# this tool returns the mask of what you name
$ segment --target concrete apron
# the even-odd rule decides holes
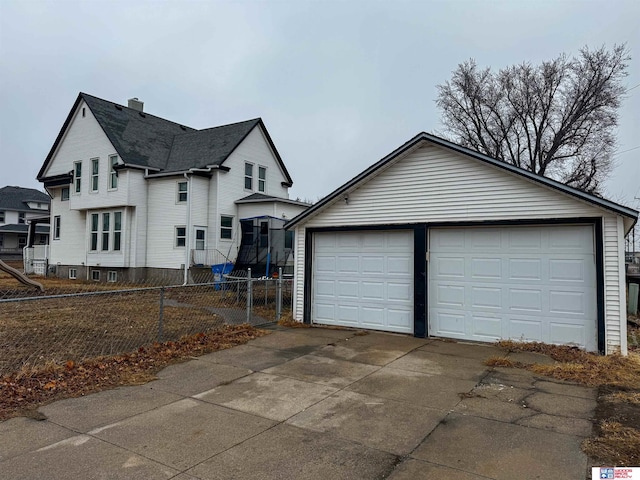
[[[0,471],[5,479],[39,478],[180,479],[375,479],[516,479],[539,478],[585,479],[589,460],[580,450],[580,442],[590,434],[596,395],[595,390],[540,378],[527,371],[485,367],[482,362],[488,357],[506,354],[493,346],[458,343],[371,332],[363,335],[352,330],[274,328],[275,332],[245,345],[210,354],[163,370],[157,380],[142,386],[120,388],[79,398],[58,401],[39,409],[48,419],[40,421],[19,417],[0,423]]]

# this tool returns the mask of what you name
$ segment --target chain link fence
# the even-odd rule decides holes
[[[6,375],[26,366],[39,366],[51,362],[79,361],[84,359],[133,351],[156,342],[175,341],[186,335],[210,331],[225,325],[237,325],[246,323],[256,326],[274,322],[291,311],[292,279],[257,279],[248,277],[185,285],[130,285],[104,283],[44,281],[45,292],[28,288],[8,287],[0,280],[0,375]]]

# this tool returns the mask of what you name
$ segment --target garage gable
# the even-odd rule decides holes
[[[326,208],[321,214],[311,218],[306,223],[306,227],[350,225],[365,225],[373,223],[398,224],[419,222],[458,221],[483,221],[534,218],[581,217],[602,215],[602,210],[588,203],[494,166],[479,162],[467,156],[427,143],[408,154],[396,160],[355,186]]]

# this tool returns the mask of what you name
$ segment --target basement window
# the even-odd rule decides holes
[[[117,282],[117,271],[108,271],[107,283],[108,282],[113,283]]]
[[[100,281],[100,271],[98,270],[92,270],[91,273],[91,277],[93,281]]]
[[[69,278],[70,279],[77,279],[77,269],[74,268],[70,268],[68,272]]]

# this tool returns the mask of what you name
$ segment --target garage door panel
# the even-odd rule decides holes
[[[509,274],[508,278],[513,281],[526,280],[541,281],[543,276],[542,275],[543,267],[541,259],[523,258],[509,258],[508,260],[509,270],[508,268]]]
[[[385,326],[385,309],[382,307],[378,307],[368,306],[366,307],[360,307],[361,323],[360,321],[361,326],[369,328],[379,329]]]
[[[386,260],[386,271],[387,275],[392,276],[403,276],[407,277],[411,276],[412,268],[413,258],[407,255],[389,255]]]
[[[555,322],[551,322],[549,325],[549,335],[552,340],[552,343],[563,344],[585,345],[587,342],[585,325],[577,324],[571,324]]]
[[[594,259],[593,226],[557,226],[457,228],[430,229],[429,241],[430,259],[429,263],[428,334],[483,341],[489,338],[505,338],[552,343],[574,343],[595,351],[597,343],[596,269]],[[461,321],[466,312],[466,322]],[[502,247],[496,251],[499,242]]]
[[[331,298],[335,296],[335,281],[331,280],[319,280],[316,284],[316,293],[318,298],[327,297]]]
[[[502,338],[502,319],[500,318],[477,315],[472,315],[472,326],[475,337],[484,338],[485,340],[494,341]]]
[[[514,230],[506,230],[507,242],[507,248],[513,252],[537,253],[541,252],[542,246],[542,235],[540,231],[527,231],[519,229]]]
[[[470,286],[471,296],[471,306],[474,308],[488,308],[500,310],[504,302],[502,296],[502,288],[492,287]]]
[[[357,300],[359,297],[359,283],[356,281],[349,281],[341,279],[336,281],[336,291],[335,295],[340,299],[353,300]]]
[[[346,323],[354,325],[357,325],[359,320],[359,307],[356,305],[351,305],[343,303],[337,305],[336,310],[337,315],[337,319],[341,324]]]
[[[389,281],[391,282],[387,282],[387,301],[392,302],[399,302],[406,303],[410,302],[413,296],[413,285],[405,283],[396,283]]]
[[[315,305],[315,315],[318,320],[324,323],[335,323],[336,314],[335,313],[335,307],[333,303],[330,304],[324,303],[320,301],[316,301]]]
[[[452,306],[461,307],[465,306],[465,290],[464,286],[446,285],[438,284],[435,289],[436,295],[428,301],[433,304],[439,307],[443,307],[447,308]]]
[[[440,335],[446,336],[449,335],[459,338],[465,335],[466,330],[465,326],[466,320],[465,321],[466,316],[465,312],[459,311],[447,311],[441,310],[436,313],[434,318],[429,320],[433,320]]]
[[[541,342],[543,338],[543,328],[541,319],[536,319],[514,318],[512,317],[509,322],[509,333],[507,338],[515,340]]]
[[[542,289],[525,289],[513,288],[509,290],[509,299],[508,303],[510,311],[516,311],[537,312],[542,313],[544,309],[543,304],[544,293],[543,293]]]
[[[502,258],[471,258],[471,277],[475,279],[481,279],[485,280],[490,279],[500,280],[503,278],[502,269]]]
[[[384,256],[380,255],[361,255],[361,267],[359,273],[365,276],[370,275],[385,275],[385,260]]]
[[[502,247],[502,239],[500,234],[496,234],[496,229],[485,229],[479,228],[472,232],[467,238],[467,242],[472,250],[480,249],[483,251],[500,251]]]
[[[587,303],[587,299],[585,293],[580,291],[561,291],[555,290],[550,292],[550,313],[554,313],[568,315],[578,315],[582,316],[586,313]]]
[[[413,333],[413,231],[388,231],[360,232],[326,232],[314,234],[314,259],[312,319],[317,323],[353,326],[409,333]],[[333,258],[333,264],[328,258]]]
[[[436,259],[435,263],[435,271],[434,273],[437,278],[445,278],[450,277],[464,278],[465,274],[465,258],[443,256]]]
[[[413,319],[413,309],[401,309],[387,308],[387,324],[391,327],[395,327],[397,330],[406,329],[406,325],[410,324]]]
[[[586,260],[584,259],[552,259],[549,263],[549,281],[570,282],[586,282],[586,277],[585,266]]]
[[[383,302],[385,297],[384,290],[384,283],[380,281],[362,281],[361,283],[362,287],[361,291],[362,291],[361,297],[365,300],[379,302]]]

